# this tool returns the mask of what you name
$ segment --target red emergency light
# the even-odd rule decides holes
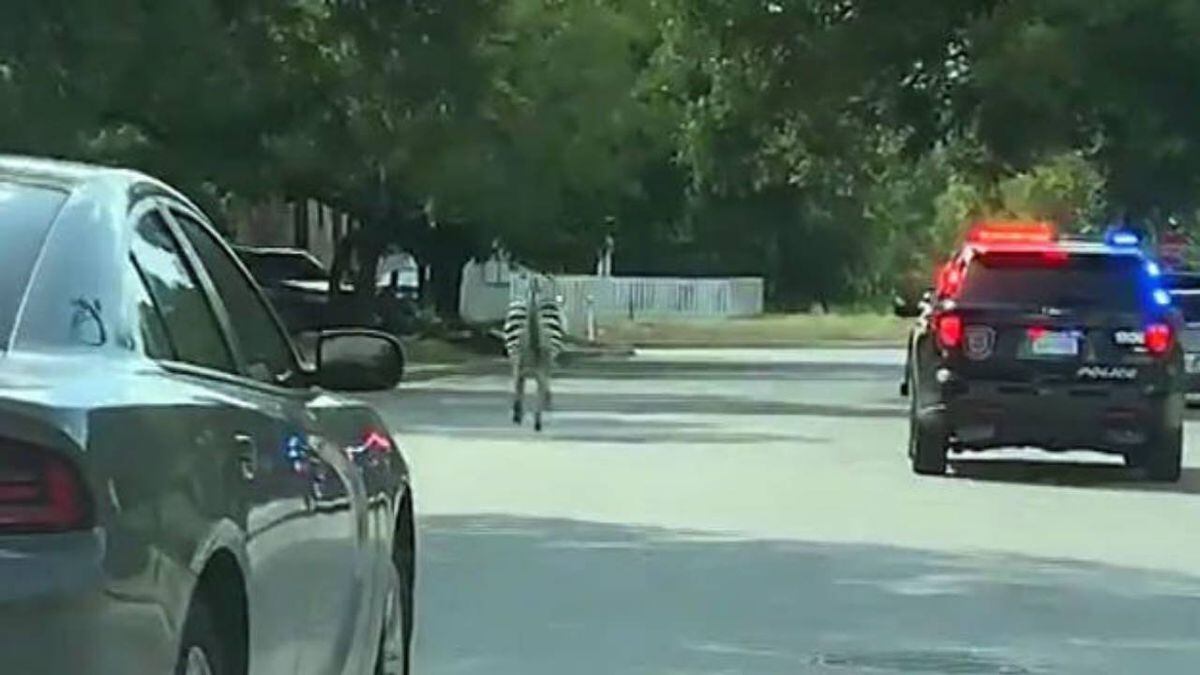
[[[951,260],[940,268],[935,278],[935,290],[938,295],[944,297],[953,297],[957,295],[963,283],[964,271],[958,260]]]
[[[975,224],[967,234],[967,243],[984,245],[993,244],[1049,244],[1054,243],[1057,237],[1057,231],[1052,223],[1037,221],[986,221]]]

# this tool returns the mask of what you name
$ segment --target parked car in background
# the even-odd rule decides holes
[[[400,335],[411,331],[415,317],[419,279],[415,260],[408,253],[394,253],[380,260],[377,288],[364,302],[338,301],[331,294],[331,274],[312,254],[302,249],[290,248],[262,248],[241,246],[236,248],[237,253],[260,284],[290,333],[295,336],[330,328],[363,327]],[[344,279],[339,288],[345,300],[354,292],[354,284]]]
[[[408,252],[401,251],[389,253],[382,257],[378,266],[378,285],[380,289],[390,289],[389,295],[397,299],[407,300],[415,303],[419,299],[420,279],[420,271],[416,259]]]
[[[168,186],[137,172],[0,156],[0,447],[0,647],[6,672],[28,675],[240,675],[405,673],[411,636],[414,565],[413,505],[407,464],[375,410],[329,392],[391,389],[400,377],[400,347],[393,337],[349,329],[320,335],[315,368],[305,368],[257,286],[196,205]]]
[[[259,248],[242,246],[235,249],[238,255],[255,278],[291,333],[295,334],[323,329],[330,323],[330,274],[316,257],[303,249],[289,248]]]
[[[1171,296],[1173,303],[1182,313],[1184,324],[1180,337],[1180,341],[1185,353],[1185,368],[1187,372],[1189,392],[1195,393],[1200,392],[1200,273],[1171,272],[1164,275],[1164,284]]]

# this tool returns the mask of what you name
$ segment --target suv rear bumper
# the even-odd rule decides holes
[[[1162,432],[1181,426],[1185,402],[1184,393],[1163,391],[1147,395],[1141,386],[1108,387],[1045,386],[1007,383],[972,382],[968,389],[945,396],[942,404],[922,411],[921,424],[939,424],[948,434],[955,450],[982,450],[1000,447],[1030,446],[1050,450],[1086,449],[1119,454],[1137,454],[1139,449],[1154,442]]]

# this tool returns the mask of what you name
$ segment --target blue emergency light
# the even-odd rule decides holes
[[[1106,235],[1106,243],[1111,246],[1127,248],[1140,246],[1141,242],[1140,236],[1135,232],[1127,230],[1117,229],[1109,231]]]

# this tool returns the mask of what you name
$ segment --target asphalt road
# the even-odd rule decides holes
[[[1083,453],[1055,457],[1027,451],[976,456],[955,465],[955,478],[917,478],[905,460],[906,402],[896,395],[900,353],[889,351],[788,350],[653,352],[627,362],[580,364],[556,380],[556,411],[543,435],[510,424],[503,375],[451,377],[407,385],[399,395],[377,400],[402,439],[415,473],[420,527],[418,675],[519,675],[707,673],[1192,673],[1200,671],[1200,428],[1189,423],[1187,469],[1179,486],[1149,486],[1106,458]]]

